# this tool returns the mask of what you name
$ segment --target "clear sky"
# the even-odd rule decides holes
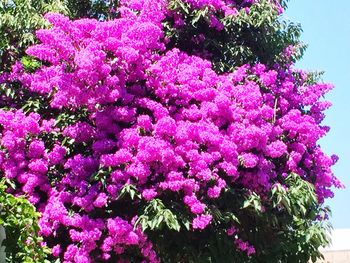
[[[331,219],[334,228],[350,228],[350,120],[350,0],[339,0],[335,1],[323,0],[289,0],[289,7],[285,13],[285,17],[292,21],[301,23],[303,30],[302,41],[309,45],[304,57],[297,65],[300,68],[310,70],[324,70],[325,74],[323,78],[325,82],[329,82],[334,84],[335,88],[326,98],[333,103],[333,107],[326,112],[326,117],[324,124],[330,126],[331,130],[327,136],[320,141],[320,143],[326,153],[331,154],[336,153],[340,158],[333,170],[338,178],[346,185],[346,190],[335,190],[335,197],[326,203],[331,206],[333,216]]]

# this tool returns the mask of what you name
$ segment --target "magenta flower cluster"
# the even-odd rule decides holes
[[[151,243],[140,228],[133,228],[138,216],[106,212],[115,204],[124,185],[133,185],[146,203],[169,192],[179,195],[182,204],[192,215],[192,231],[200,231],[210,226],[214,219],[207,202],[219,198],[225,188],[234,186],[249,189],[264,197],[280,176],[293,172],[314,184],[320,202],[332,195],[331,186],[342,186],[330,169],[336,158],[325,155],[317,142],[329,129],[320,124],[329,105],[320,98],[333,87],[327,84],[307,85],[305,73],[280,67],[269,68],[261,64],[241,66],[231,73],[219,75],[212,68],[210,61],[183,52],[177,49],[166,50],[161,22],[168,12],[164,1],[145,1],[126,2],[120,9],[121,18],[104,22],[91,19],[70,20],[60,14],[47,14],[46,19],[52,24],[52,28],[36,31],[40,44],[29,47],[26,53],[46,63],[33,73],[27,73],[19,63],[15,65],[9,80],[19,80],[28,90],[39,94],[47,100],[52,110],[57,112],[74,111],[83,108],[87,110],[87,117],[64,127],[59,127],[54,119],[35,113],[25,114],[20,110],[0,110],[1,137],[0,166],[5,176],[19,186],[16,193],[24,193],[42,214],[40,221],[41,235],[50,241],[53,256],[59,257],[66,263],[72,262],[83,263],[94,262],[96,254],[99,260],[108,260],[115,255],[122,255],[131,247],[137,247],[146,262],[160,262]],[[255,252],[254,247],[242,240],[233,238],[233,244],[250,255]],[[196,8],[211,4],[220,8],[229,1],[187,1]],[[101,170],[108,171],[105,181],[91,179]],[[73,146],[65,146],[61,138],[74,140]]]

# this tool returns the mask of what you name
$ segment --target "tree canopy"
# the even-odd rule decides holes
[[[322,257],[319,248],[329,242],[329,208],[324,206],[324,199],[334,196],[331,187],[343,187],[330,169],[338,157],[324,154],[317,141],[328,133],[329,127],[323,126],[324,112],[331,104],[322,98],[334,86],[322,82],[317,74],[297,70],[293,64],[303,55],[305,47],[300,41],[301,27],[282,18],[286,2],[274,0],[196,0],[49,1],[0,1],[1,63],[0,74],[0,173],[3,178],[0,185],[0,198],[11,200],[3,209],[0,219],[18,240],[17,246],[6,245],[9,262],[67,262],[307,262]],[[20,220],[7,212],[11,204],[27,211]],[[24,224],[30,228],[21,235],[18,231]],[[37,249],[24,245],[32,242],[40,245]]]

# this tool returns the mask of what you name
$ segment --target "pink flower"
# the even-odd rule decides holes
[[[93,204],[94,204],[94,206],[99,208],[105,206],[107,202],[108,198],[106,194],[104,193],[100,193],[96,199]]]
[[[36,159],[38,160],[31,161],[28,166],[31,171],[36,172],[43,174],[44,174],[48,171],[48,167],[47,162],[40,159]]]
[[[61,249],[60,245],[55,245],[57,246],[54,246],[51,250],[53,256],[58,257],[61,252]]]
[[[157,192],[153,189],[146,189],[142,191],[142,196],[145,200],[149,201],[153,199],[154,199],[155,196],[157,196]]]
[[[197,217],[193,219],[192,225],[193,229],[201,229],[201,230],[207,227],[207,225],[211,222],[212,218],[212,216],[210,215],[198,215]]]
[[[268,145],[267,146],[265,152],[266,155],[273,158],[277,158],[281,156],[285,153],[286,153],[287,149],[287,148],[286,144],[281,141],[275,141]]]
[[[245,153],[241,155],[243,166],[247,168],[251,168],[255,167],[258,163],[258,157],[256,155],[249,153]]]

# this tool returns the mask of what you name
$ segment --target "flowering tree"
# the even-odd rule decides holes
[[[51,249],[49,260],[58,259],[65,262],[305,262],[321,256],[317,248],[327,243],[327,209],[323,205],[325,198],[332,197],[331,186],[342,187],[330,169],[338,158],[325,155],[317,142],[330,128],[321,125],[325,111],[331,104],[321,99],[333,86],[319,82],[315,75],[294,68],[292,63],[302,55],[303,47],[298,43],[299,27],[279,20],[285,3],[277,1],[170,0],[166,1],[120,1],[118,8],[110,10],[112,19],[84,19],[72,20],[58,13],[48,13],[45,17],[52,27],[35,32],[40,43],[27,48],[27,57],[13,66],[11,73],[2,74],[3,91],[0,103],[1,146],[0,151],[1,172],[10,184],[8,191],[15,195],[25,195],[41,214],[39,221],[40,235],[46,241],[42,245]]]

